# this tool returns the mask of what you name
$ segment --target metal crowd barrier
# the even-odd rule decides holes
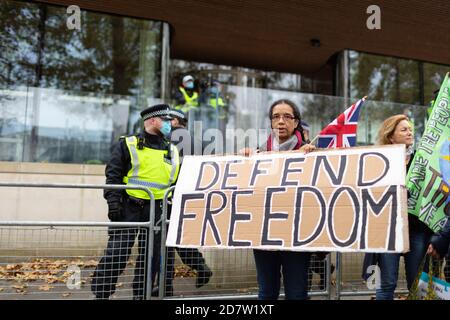
[[[165,243],[168,225],[170,221],[168,217],[168,196],[173,192],[174,187],[168,189],[164,196],[162,218],[166,222],[162,224],[162,231],[161,262],[158,297],[162,299],[257,299],[258,287],[256,279],[256,270],[253,257],[253,251],[249,249],[234,249],[230,250],[205,248],[199,250],[203,258],[196,253],[196,249],[187,252],[194,258],[188,259],[188,265],[184,264],[182,260],[177,258],[183,255],[182,250],[166,247]],[[329,254],[324,261],[318,261],[310,271],[310,296],[321,296],[331,299],[331,258]],[[197,270],[204,261],[212,271],[212,276],[207,284],[196,288],[197,277],[201,276],[201,272]],[[173,292],[168,294],[167,280],[172,283]],[[175,257],[169,258],[170,249]],[[167,270],[174,270],[168,274]]]
[[[369,287],[362,277],[364,253],[336,253],[336,267],[337,265],[335,299],[339,300],[346,297],[357,297],[370,296],[374,299],[376,293],[375,289],[369,289]],[[396,295],[404,295],[408,293],[403,259],[400,259],[399,274],[396,291],[395,292]]]
[[[213,275],[208,283],[200,288],[195,287],[197,272],[188,266],[184,265],[182,259],[168,259],[168,250],[165,245],[167,227],[170,221],[168,217],[168,203],[167,196],[173,192],[174,186],[166,192],[163,203],[162,219],[166,222],[162,224],[163,235],[162,233],[161,262],[158,297],[162,299],[256,299],[258,290],[256,278],[256,272],[251,249],[239,249],[229,250],[205,248],[200,250],[205,258],[205,262],[210,265]],[[324,261],[312,258],[309,273],[309,297],[323,297],[329,300],[334,299],[338,300],[342,298],[375,296],[375,289],[370,290],[362,277],[364,253],[329,253]],[[397,285],[396,294],[407,294],[403,258],[399,268],[399,280]],[[173,293],[167,295],[165,281],[166,277],[171,277],[170,281],[173,285]],[[176,270],[172,275],[165,273],[169,269]]]
[[[26,299],[90,299],[94,298],[89,289],[92,272],[99,262],[106,244],[105,240],[110,232],[135,232],[139,230],[141,241],[134,239],[136,243],[126,267],[117,284],[116,293],[111,297],[120,299],[132,297],[133,267],[141,250],[146,257],[142,266],[146,273],[141,285],[146,288],[145,298],[151,299],[151,262],[153,255],[154,232],[159,229],[155,224],[155,209],[154,196],[147,187],[119,185],[18,183],[10,183],[0,182],[0,187],[41,188],[102,189],[109,189],[122,190],[127,189],[142,190],[148,193],[150,198],[150,222],[110,222],[66,221],[62,222],[48,221],[0,221],[0,299],[18,299],[22,297]],[[114,269],[107,269],[108,274],[113,273]],[[102,241],[105,243],[101,248],[98,243]]]
[[[144,281],[146,285],[146,299],[152,299],[151,266],[154,236],[161,231],[161,257],[158,281],[158,291],[153,292],[153,298],[168,299],[256,299],[258,290],[252,249],[199,249],[200,255],[189,252],[186,265],[179,257],[181,251],[165,246],[168,223],[168,196],[173,192],[174,187],[167,190],[163,202],[161,221],[156,222],[154,196],[147,188],[139,186],[111,185],[65,184],[0,183],[0,187],[110,189],[134,189],[147,191],[151,199],[149,222],[130,223],[110,222],[0,221],[0,299],[13,298],[23,295],[28,299],[35,296],[48,298],[89,299],[93,297],[88,288],[91,273],[102,255],[100,251],[106,248],[92,245],[102,239],[107,239],[107,228],[137,228],[146,230],[144,248],[139,248],[139,240],[131,254],[127,267],[119,279],[114,299],[132,298],[133,266],[139,254],[135,251],[144,250],[147,256],[146,275]],[[363,253],[330,253],[324,261],[312,259],[309,275],[309,295],[313,297],[321,297],[329,300],[355,296],[375,296],[375,290],[369,290],[361,277]],[[212,272],[211,278],[201,286],[197,285],[197,278],[201,275],[197,267],[202,263],[201,256]],[[403,263],[400,263],[398,293],[407,293]],[[41,251],[52,251],[53,256],[42,255],[39,250],[30,248],[30,242],[41,247]],[[11,251],[7,248],[17,246],[18,242],[22,246]],[[51,296],[52,291],[57,293]],[[12,252],[8,257],[7,252]],[[172,283],[171,287],[166,283]]]

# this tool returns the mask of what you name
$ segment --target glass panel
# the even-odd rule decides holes
[[[176,93],[181,84],[181,80],[185,75],[189,74],[194,77],[196,84],[196,89],[201,91],[206,89],[210,84],[211,80],[217,80],[224,84],[280,90],[325,94],[331,95],[333,92],[333,71],[331,66],[327,66],[316,73],[307,76],[298,74],[258,70],[248,68],[213,64],[180,60],[172,60],[170,68],[171,80],[172,98]]]
[[[2,49],[0,51],[0,88],[12,88],[22,86],[33,86],[36,82],[36,68],[38,57],[38,41],[39,43],[38,33],[41,13],[37,4],[13,1],[0,1],[0,41]]]
[[[105,163],[110,155],[110,148],[120,135],[140,131],[139,111],[131,107],[136,104],[136,97],[72,92],[51,89],[29,88],[29,90],[4,90],[0,92],[0,117],[0,161],[25,161],[79,163]],[[309,123],[311,140],[317,134],[340,113],[356,101],[338,97],[235,86],[222,86],[225,107],[214,108],[205,103],[189,112],[189,130],[196,139],[202,139],[207,152],[218,154],[235,153],[245,146],[255,148],[263,144],[267,138],[270,126],[268,111],[271,103],[279,99],[289,99],[298,105],[303,119]],[[367,101],[361,111],[359,122],[357,139],[358,145],[367,145],[374,144],[379,126],[384,119],[394,114],[403,113],[406,108],[411,108],[415,127],[416,142],[423,130],[424,119],[416,116],[424,113],[427,107],[372,101]],[[161,99],[156,98],[148,100],[150,104],[160,103]]]
[[[0,160],[11,161],[40,161],[73,163],[96,162],[105,162],[108,156],[111,143],[119,136],[139,127],[139,111],[154,101],[159,101],[161,89],[161,37],[162,23],[97,13],[81,10],[81,30],[69,30],[66,25],[67,19],[66,7],[5,0],[0,3],[0,42],[3,46],[0,55]]]
[[[75,94],[60,90],[36,88],[28,88],[28,91],[10,91],[4,90],[0,93],[3,99],[0,105],[0,115],[8,114],[8,117],[4,116],[0,124],[0,161],[25,161],[48,162],[77,163],[105,163],[109,157],[111,144],[117,140],[119,136],[127,133],[130,127],[134,125],[131,121],[139,117],[130,106],[136,103],[136,98],[114,95]],[[159,99],[154,99],[152,103],[159,102]]]
[[[419,62],[411,60],[369,54],[352,51],[349,52],[350,93],[351,97],[362,97],[366,95],[372,100],[411,104],[420,104],[419,64]]]
[[[225,85],[222,89],[221,95],[224,99],[225,106],[221,108],[214,108],[203,103],[198,107],[190,110],[188,114],[189,122],[189,130],[196,140],[202,139],[207,152],[220,154],[225,153],[235,153],[242,148],[247,147],[256,148],[264,143],[269,133],[270,127],[268,112],[270,105],[275,101],[281,99],[288,99],[292,101],[299,107],[302,118],[310,125],[310,136],[311,140],[327,125],[358,99],[347,99],[340,97],[274,90]],[[368,100],[362,108],[358,124],[357,145],[371,145],[376,143],[378,129],[386,118],[395,114],[402,114],[406,110],[411,111],[410,116],[414,123],[416,143],[423,132],[425,106],[413,106],[406,104],[383,102]]]
[[[423,63],[424,73],[424,96],[425,100],[424,100],[426,104],[430,102],[434,97],[434,91],[439,90],[447,72],[450,72],[450,66],[428,63]]]

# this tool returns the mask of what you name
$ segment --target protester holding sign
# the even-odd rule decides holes
[[[308,279],[308,272],[311,254],[307,252],[255,250],[254,253],[259,289],[258,299],[263,300],[274,300],[278,299],[280,287],[280,277],[282,271],[284,284],[285,298],[298,300],[303,299],[307,299]],[[273,134],[269,136],[267,141],[260,149],[260,151],[285,151],[299,149],[308,152],[315,147],[305,144],[302,135],[300,112],[295,104],[288,100],[278,100],[271,105],[269,113],[271,124]]]
[[[419,270],[420,264],[426,252],[427,248],[432,232],[425,224],[418,220],[416,216],[408,215],[410,251],[404,255],[407,281],[407,287],[410,289]],[[406,148],[406,168],[409,169],[410,161],[413,157],[412,152],[412,147],[414,139],[411,126],[409,120],[406,115],[395,115],[386,119],[383,123],[379,131],[378,139],[380,145],[393,144],[404,144]],[[378,264],[380,268],[380,278],[381,282],[376,291],[376,300],[392,300],[394,296],[394,291],[397,285],[400,255],[396,253],[381,253],[378,257]]]

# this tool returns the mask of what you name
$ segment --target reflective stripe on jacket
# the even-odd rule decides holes
[[[171,186],[178,176],[180,165],[179,153],[176,147],[170,143],[170,157],[167,157],[168,150],[159,150],[145,147],[140,150],[137,147],[137,139],[134,135],[125,139],[127,147],[129,151],[131,159],[131,168],[122,181],[128,185],[131,184],[149,187],[156,199],[162,199],[166,190]],[[142,199],[149,199],[149,195],[144,190],[134,190],[130,189],[125,191],[131,196]]]

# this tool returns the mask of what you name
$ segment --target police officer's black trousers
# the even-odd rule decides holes
[[[133,295],[134,299],[145,299],[146,285],[147,263],[149,234],[147,228],[136,228],[110,227],[108,231],[109,237],[107,247],[93,275],[91,289],[97,298],[102,299],[106,299],[115,292],[118,278],[125,268],[131,253],[131,249],[135,242],[136,237],[138,236],[138,255],[134,272],[133,289]],[[140,203],[128,198],[123,204],[124,213],[122,222],[147,222],[149,219],[149,201],[142,202]],[[154,281],[156,274],[159,270],[161,239],[161,232],[157,232],[154,237],[152,267],[152,284]],[[155,221],[159,221],[161,214],[161,200],[155,200]]]
[[[205,265],[205,261],[202,254],[198,249],[194,248],[178,248],[177,246],[176,250],[182,261],[185,265],[189,266],[192,270],[197,270],[201,269]]]

